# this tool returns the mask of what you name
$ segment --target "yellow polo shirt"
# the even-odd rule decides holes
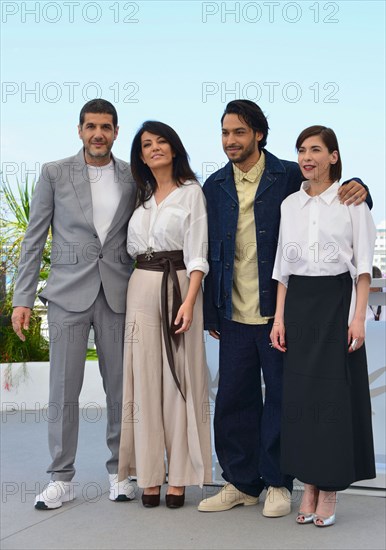
[[[261,316],[259,300],[259,286],[257,258],[256,231],[254,213],[254,199],[265,168],[265,156],[263,150],[258,161],[247,173],[242,172],[237,166],[233,165],[234,178],[239,202],[239,214],[235,244],[236,249],[234,265],[232,297],[232,320],[246,324],[266,324],[270,318]]]

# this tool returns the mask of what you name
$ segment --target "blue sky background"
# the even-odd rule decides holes
[[[267,149],[283,159],[296,160],[294,144],[300,131],[311,124],[324,124],[332,127],[338,135],[343,162],[343,177],[360,176],[370,187],[375,203],[373,213],[376,224],[385,218],[385,58],[385,5],[384,1],[290,2],[244,2],[158,1],[116,2],[108,0],[101,2],[1,2],[2,35],[1,168],[11,183],[23,179],[28,170],[33,178],[42,163],[73,155],[80,147],[76,126],[81,107],[88,99],[100,95],[114,103],[118,111],[120,130],[114,149],[116,156],[128,160],[133,133],[145,119],[154,118],[170,124],[180,135],[190,155],[193,168],[200,177],[206,177],[226,160],[221,147],[220,118],[226,103],[237,97],[256,100],[267,116],[271,127]]]

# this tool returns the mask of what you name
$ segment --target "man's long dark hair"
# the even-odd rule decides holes
[[[152,134],[163,137],[170,145],[175,156],[173,159],[173,172],[172,176],[177,186],[182,186],[188,179],[197,180],[196,176],[192,170],[189,163],[189,157],[178,135],[173,128],[164,123],[157,121],[145,121],[134,137],[131,150],[131,168],[134,179],[137,185],[137,206],[142,205],[152,197],[156,187],[156,181],[149,167],[141,159],[142,152],[141,139],[142,134],[147,131]]]

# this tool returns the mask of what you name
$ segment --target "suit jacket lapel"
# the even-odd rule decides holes
[[[121,190],[121,198],[114,216],[110,226],[108,232],[106,240],[111,234],[119,223],[123,215],[127,212],[130,207],[129,201],[130,187],[129,183],[131,179],[130,172],[127,165],[118,160],[113,157],[115,177],[118,178],[118,182],[120,186]]]
[[[87,167],[85,162],[83,149],[82,148],[76,157],[73,172],[73,185],[79,202],[87,222],[95,233],[96,232],[93,220],[93,211],[91,190]]]
[[[91,190],[87,166],[84,159],[84,154],[83,149],[76,155],[73,170],[73,185],[79,202],[87,222],[91,226],[93,233],[97,233],[93,222],[93,210]],[[119,223],[123,215],[127,212],[130,207],[130,191],[135,192],[131,188],[132,178],[128,166],[112,156],[115,165],[114,172],[122,191],[120,200],[106,237],[106,242]]]

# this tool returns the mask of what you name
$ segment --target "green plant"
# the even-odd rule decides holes
[[[0,238],[1,252],[1,261],[0,272],[6,273],[7,279],[7,292],[13,294],[14,285],[17,273],[17,267],[22,249],[22,241],[28,225],[29,220],[31,200],[35,187],[35,181],[30,185],[27,177],[24,186],[17,181],[15,192],[8,181],[2,181],[0,189],[0,220],[1,234]],[[48,277],[50,266],[51,234],[49,233],[43,252],[40,273],[40,282],[45,281]]]
[[[0,272],[1,281],[0,304],[0,354],[1,362],[19,362],[48,360],[48,343],[41,333],[41,318],[39,313],[33,310],[29,329],[26,333],[26,341],[22,343],[13,331],[10,321],[12,310],[12,301],[17,272],[17,266],[21,255],[23,238],[28,225],[30,211],[31,199],[35,186],[34,182],[30,185],[27,179],[24,185],[17,183],[15,192],[8,181],[2,181],[0,188],[0,225],[1,229],[0,238],[0,251],[1,255]],[[39,284],[43,282],[48,278],[50,263],[51,235],[48,235],[42,258]]]
[[[0,363],[41,361],[48,361],[49,357],[49,343],[41,333],[41,319],[37,313],[33,310],[31,318],[29,330],[25,332],[26,339],[23,343],[14,332],[11,325],[7,324],[0,327]]]

